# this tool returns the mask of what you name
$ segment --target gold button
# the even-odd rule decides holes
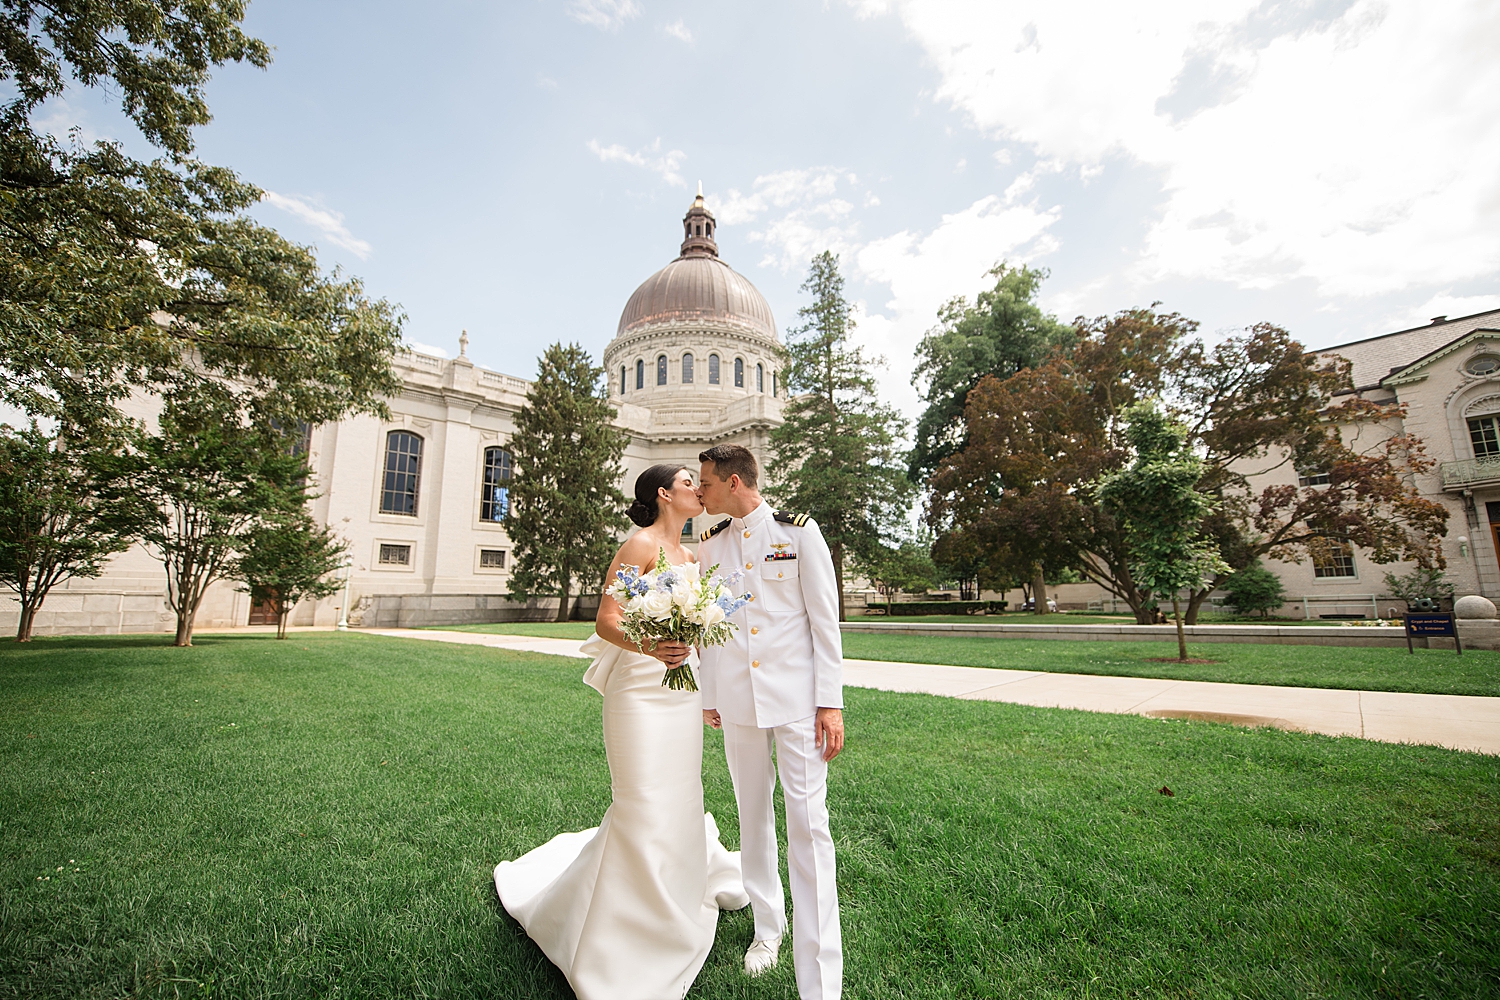
[[[749,570],[753,568],[753,563],[747,562],[745,565],[745,569]]]
[[[743,534],[745,538],[749,538],[751,536],[751,532],[747,529],[748,530],[745,530]]]
[[[782,572],[778,572],[778,578],[783,578],[784,574]]]
[[[747,597],[748,601],[753,602],[755,599],[755,595],[750,593]]]
[[[751,634],[758,634],[758,627],[750,627]]]
[[[761,665],[759,660],[753,660],[751,666],[757,668]]]

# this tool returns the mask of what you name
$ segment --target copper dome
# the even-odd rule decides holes
[[[769,304],[752,283],[715,257],[694,255],[678,258],[642,283],[626,303],[617,330],[617,336],[644,326],[674,321],[728,324],[745,327],[772,340],[776,340],[776,326]]]
[[[628,300],[617,327],[617,337],[637,328],[668,322],[703,322],[740,326],[775,341],[776,327],[769,304],[752,283],[720,260],[714,235],[717,223],[704,204],[701,188],[683,221],[684,235],[680,257],[643,282]]]

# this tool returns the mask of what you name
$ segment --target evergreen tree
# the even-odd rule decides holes
[[[21,608],[16,641],[30,641],[35,616],[53,586],[69,578],[98,577],[110,555],[127,549],[147,512],[128,483],[128,471],[116,457],[117,439],[106,426],[48,436],[33,423],[26,429],[0,428],[0,585],[15,591]]]
[[[880,402],[870,368],[881,361],[866,358],[861,349],[851,344],[852,307],[845,298],[838,257],[826,250],[815,257],[801,290],[811,295],[813,301],[797,312],[803,324],[788,332],[785,359],[789,400],[783,412],[784,424],[771,432],[772,457],[768,493],[787,509],[808,513],[817,521],[832,553],[838,586],[840,620],[844,618],[843,578],[846,558],[871,554],[884,538],[899,536],[914,490],[904,471],[898,441],[906,426],[894,409]]]
[[[600,585],[613,557],[619,532],[625,528],[625,499],[617,485],[623,473],[620,462],[628,437],[612,425],[617,412],[608,405],[603,373],[580,345],[550,345],[540,360],[540,372],[515,420],[516,429],[509,446],[515,462],[505,527],[513,543],[515,562],[511,577],[511,597],[522,602],[535,596],[556,594],[559,598],[558,621],[568,621],[573,584]]]

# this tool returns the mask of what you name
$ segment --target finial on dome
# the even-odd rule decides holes
[[[470,342],[467,334],[467,330],[463,328],[459,339],[460,357],[466,357],[467,348]]]
[[[681,247],[681,256],[705,256],[718,257],[718,250],[714,235],[716,221],[712,213],[705,207],[701,181],[699,181],[697,194],[684,219],[684,240]]]

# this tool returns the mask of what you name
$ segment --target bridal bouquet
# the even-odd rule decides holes
[[[728,643],[738,626],[727,619],[747,603],[748,595],[735,596],[731,588],[740,580],[739,572],[725,578],[716,576],[717,564],[700,576],[696,563],[674,566],[668,565],[664,550],[660,550],[655,571],[641,575],[639,567],[627,566],[616,572],[616,581],[606,590],[624,609],[620,628],[628,639],[640,646],[659,641],[675,641],[698,646],[716,646]],[[666,671],[662,685],[675,690],[698,690],[689,665],[685,663]]]

